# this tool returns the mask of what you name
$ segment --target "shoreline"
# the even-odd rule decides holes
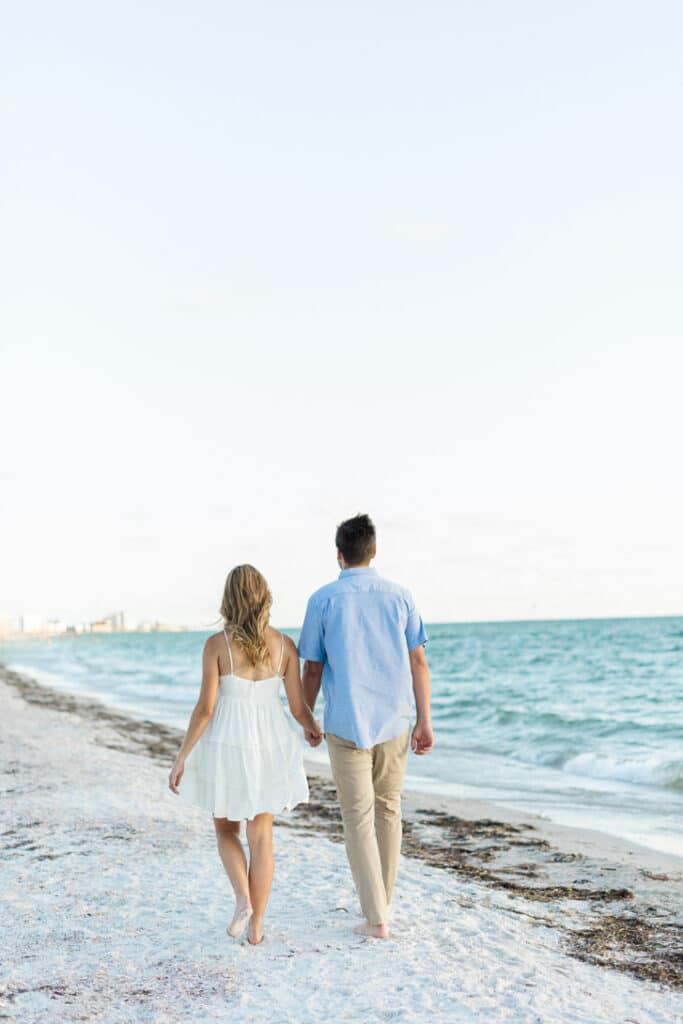
[[[544,809],[524,808],[519,800],[512,804],[494,797],[460,796],[439,789],[439,781],[435,781],[435,788],[411,788],[410,763],[409,759],[404,796],[408,801],[428,804],[465,818],[476,816],[502,816],[511,823],[530,820],[555,843],[579,841],[581,845],[603,850],[607,856],[612,849],[615,857],[630,856],[633,851],[638,851],[639,859],[650,861],[655,868],[665,865],[669,871],[683,870],[683,853],[671,851],[664,846],[640,842],[634,836],[593,826],[592,821],[599,812],[594,810],[583,815],[584,822],[568,823],[554,817],[552,806]],[[152,709],[146,711],[134,705],[121,702],[105,702],[99,690],[72,686],[60,677],[51,678],[49,673],[23,665],[12,668],[0,661],[0,673],[10,672],[56,694],[71,697],[82,704],[105,709],[127,721],[139,724],[143,723],[154,732],[162,730],[181,739],[184,729],[173,721],[147,717],[155,713]],[[304,747],[304,757],[307,773],[330,779],[329,763],[309,757]],[[530,765],[528,771],[533,774],[534,766]],[[451,782],[443,785],[452,788]]]
[[[599,829],[557,823],[545,815],[474,797],[456,797],[436,791],[411,790],[408,785],[402,792],[403,815],[411,816],[420,806],[434,813],[451,815],[469,821],[484,818],[497,818],[512,826],[532,825],[542,838],[561,849],[570,849],[620,862],[626,857],[633,857],[640,867],[659,873],[683,873],[683,856],[656,849]],[[27,701],[102,721],[114,726],[125,742],[121,749],[147,753],[151,757],[166,759],[173,756],[182,739],[184,729],[143,717],[136,709],[106,704],[99,697],[39,681],[26,672],[12,670],[0,662],[0,679],[16,687]],[[332,778],[329,764],[308,758],[304,749],[304,760],[307,776],[331,784]]]
[[[407,791],[404,795],[404,857],[465,884],[476,884],[494,900],[502,899],[507,910],[555,932],[566,955],[587,964],[678,991],[683,991],[683,918],[677,913],[683,890],[683,859],[598,832],[556,825],[542,817],[475,800],[463,800]],[[181,730],[125,715],[97,701],[42,685],[29,677],[0,667],[0,683],[40,716],[50,711],[85,726],[91,742],[108,752],[152,761],[156,769],[168,769],[182,736]],[[325,838],[338,845],[343,838],[334,788],[325,765],[306,761],[311,800],[277,821],[276,827],[297,837]]]
[[[638,866],[645,870],[680,874],[683,881],[683,857],[650,847],[601,830],[555,823],[547,816],[482,799],[466,797],[460,798],[434,792],[412,790],[407,787],[402,793],[403,814],[409,816],[422,807],[436,814],[446,814],[468,821],[496,818],[511,826],[526,826],[531,824],[543,839],[562,850],[577,850],[583,854],[597,856],[620,863],[627,857],[633,857]],[[303,756],[308,776],[317,776],[326,782],[332,782],[330,767]]]

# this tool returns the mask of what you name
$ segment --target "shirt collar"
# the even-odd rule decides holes
[[[352,567],[341,570],[339,575],[339,579],[352,575],[368,574],[369,575],[378,575],[377,570],[373,567],[367,566],[359,566],[355,567]]]

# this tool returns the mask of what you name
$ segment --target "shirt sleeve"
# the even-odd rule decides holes
[[[323,662],[325,658],[325,652],[321,611],[318,603],[309,598],[306,610],[304,621],[298,643],[298,652],[301,659],[312,661]]]
[[[423,621],[415,606],[412,596],[408,593],[407,597],[408,605],[408,615],[405,632],[408,649],[413,650],[427,643],[428,638]]]

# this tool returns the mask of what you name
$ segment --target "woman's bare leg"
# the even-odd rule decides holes
[[[239,835],[240,823],[223,818],[213,818],[219,854],[225,870],[231,883],[235,896],[235,911],[233,919],[227,929],[229,934],[237,938],[242,932],[250,916],[251,906],[246,855]]]
[[[249,887],[253,912],[249,925],[248,939],[250,943],[257,944],[263,940],[263,921],[272,883],[274,867],[272,833],[273,815],[264,813],[257,815],[254,819],[247,821],[247,839],[250,851],[249,880]]]

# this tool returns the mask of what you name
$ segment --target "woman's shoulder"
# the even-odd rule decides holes
[[[286,635],[279,630],[272,626],[268,625],[265,631],[266,641],[270,644],[275,644],[279,647],[282,643],[284,638],[285,644],[288,639]]]
[[[266,634],[269,645],[278,655],[283,646],[285,652],[296,651],[296,646],[291,638],[285,633],[269,625]]]
[[[204,647],[204,651],[210,652],[223,646],[225,646],[225,635],[223,629],[217,633],[213,634],[206,639]]]

